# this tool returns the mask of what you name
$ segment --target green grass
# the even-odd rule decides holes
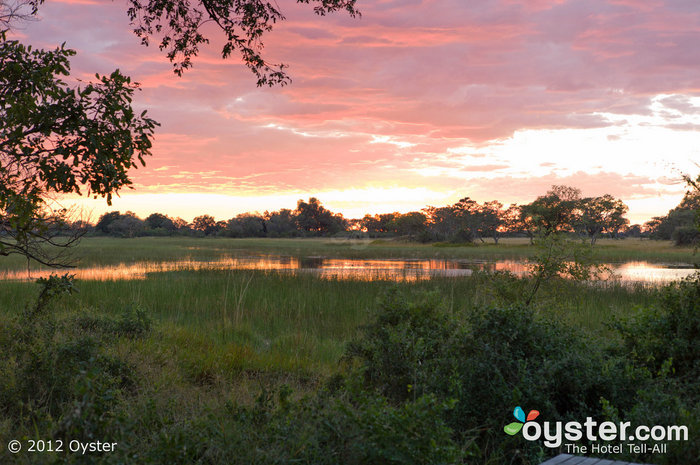
[[[324,374],[332,372],[346,344],[358,327],[367,321],[379,295],[390,287],[397,286],[405,290],[435,290],[444,296],[444,304],[454,312],[477,306],[503,304],[516,299],[530,288],[530,281],[503,277],[495,278],[481,272],[466,278],[439,278],[415,283],[379,281],[326,280],[307,273],[298,275],[259,271],[206,271],[153,272],[145,280],[83,281],[78,283],[79,293],[61,300],[60,311],[70,312],[70,308],[80,308],[87,312],[114,315],[131,306],[143,307],[157,324],[163,339],[167,340],[186,357],[195,357],[191,365],[209,366],[219,359],[217,371],[261,370]],[[544,286],[536,301],[538,310],[552,318],[558,318],[597,333],[606,334],[606,325],[613,317],[626,315],[655,298],[657,291],[649,287],[633,287],[605,283],[599,286],[558,280]],[[33,283],[0,282],[3,299],[1,309],[5,314],[17,313],[32,302],[39,288]],[[196,359],[197,352],[206,359]]]
[[[82,311],[114,315],[133,305],[145,309],[159,328],[160,344],[171,345],[185,370],[199,365],[205,371],[228,373],[255,370],[323,375],[333,371],[346,343],[361,324],[366,323],[378,297],[390,286],[418,290],[436,290],[444,297],[446,306],[457,312],[470,307],[508,304],[529,292],[530,281],[504,277],[494,278],[481,273],[461,278],[435,278],[421,283],[319,279],[316,275],[236,270],[223,271],[203,270],[151,273],[144,280],[84,281],[78,283],[79,293],[61,301],[61,311],[69,312],[76,307]],[[491,244],[461,247],[439,247],[390,241],[377,241],[367,244],[340,240],[314,239],[139,238],[135,239],[86,238],[76,250],[76,256],[84,266],[124,262],[177,260],[186,258],[210,260],[240,252],[314,256],[370,258],[400,257],[485,258],[526,257],[534,251],[525,240],[504,240],[498,245]],[[613,318],[628,315],[657,297],[654,288],[608,283],[593,285],[557,280],[542,287],[535,303],[540,312],[602,335],[608,335],[607,325]],[[678,249],[667,243],[627,239],[623,241],[600,241],[596,249],[609,258],[650,259],[655,256],[674,261],[689,261],[693,249]],[[6,315],[19,313],[36,298],[37,284],[23,282],[0,282],[0,311]],[[4,263],[8,269],[21,263]]]

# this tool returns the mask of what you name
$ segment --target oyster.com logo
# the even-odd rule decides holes
[[[518,405],[513,412],[514,417],[519,421],[513,422],[509,424],[504,427],[504,431],[511,436],[517,434],[522,429],[524,424],[527,422],[534,420],[539,416],[540,412],[536,410],[531,410],[526,417],[523,409]]]
[[[549,448],[557,448],[564,445],[567,453],[583,454],[590,453],[612,453],[616,454],[627,452],[636,454],[657,453],[666,453],[668,442],[683,441],[689,441],[689,433],[687,425],[633,425],[628,421],[617,422],[607,421],[599,422],[590,417],[586,417],[585,421],[557,421],[553,422],[545,421],[541,423],[533,420],[539,417],[540,412],[532,409],[527,415],[519,405],[513,410],[513,415],[517,421],[510,423],[503,428],[506,434],[513,436],[521,432],[523,438],[528,441],[536,441],[543,440],[543,444]],[[582,440],[588,444],[575,444]]]

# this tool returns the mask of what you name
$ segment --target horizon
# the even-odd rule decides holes
[[[164,211],[146,210],[138,211],[108,207],[102,214],[113,212],[124,214],[130,213],[143,220],[152,214],[162,214],[174,220],[179,219],[184,220],[191,224],[196,217],[207,215],[212,217],[217,221],[228,221],[235,218],[241,214],[248,214],[265,217],[267,213],[271,214],[284,209],[295,212],[298,205],[285,206],[278,208],[267,208],[256,210],[247,210],[228,215],[216,216],[205,210],[196,209],[197,200],[202,200],[201,196],[195,196],[184,194],[183,199],[193,202],[192,209],[197,211],[188,217],[171,215]],[[351,221],[361,220],[367,215],[374,217],[383,214],[403,214],[417,212],[427,214],[423,210],[433,207],[444,207],[450,205],[426,205],[418,209],[402,211],[392,210],[365,212],[350,216],[331,208],[321,199],[315,197],[321,205],[335,215],[340,214],[343,219]],[[98,222],[101,215],[94,215],[83,210],[73,211],[70,217],[75,217],[72,221],[81,221],[89,223],[93,226]],[[635,222],[630,220],[626,227],[638,225],[644,229],[645,224],[656,217],[640,222]],[[510,205],[522,206],[527,204],[505,204],[501,202],[505,211]],[[165,194],[162,199],[169,198],[183,194]],[[306,202],[315,196],[307,198],[301,198],[296,200]],[[629,219],[627,212],[623,217]],[[588,196],[581,196],[582,200]],[[497,201],[499,199],[490,199]],[[484,202],[476,202],[483,204]]]
[[[379,213],[416,211],[428,205],[448,205],[468,196],[480,202],[529,203],[556,183],[579,187],[584,197],[611,194],[628,204],[630,224],[642,223],[678,205],[686,189],[681,174],[697,175],[700,143],[700,53],[693,45],[700,37],[700,12],[685,3],[667,2],[640,5],[625,1],[496,1],[473,8],[454,1],[360,2],[361,20],[335,14],[319,18],[301,4],[284,6],[287,19],[266,36],[266,54],[273,62],[287,62],[293,83],[281,88],[256,88],[253,75],[233,56],[223,61],[216,39],[194,59],[194,67],[177,78],[165,57],[153,46],[144,48],[132,33],[122,4],[79,0],[62,0],[42,5],[39,21],[27,23],[12,34],[37,47],[51,48],[63,43],[79,52],[72,60],[72,77],[86,80],[119,68],[143,86],[133,102],[160,123],[146,167],[130,171],[135,190],[124,189],[109,207],[104,199],[82,198],[75,203],[97,215],[109,211],[132,211],[141,217],[154,211],[189,220],[200,213],[226,219],[240,213],[296,207],[296,200],[317,197],[327,208],[350,218]]]

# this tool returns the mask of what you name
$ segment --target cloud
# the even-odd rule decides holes
[[[86,79],[118,67],[143,85],[135,103],[162,123],[148,166],[133,173],[138,190],[222,191],[251,194],[296,190],[308,192],[389,186],[424,187],[447,194],[468,184],[476,193],[498,193],[520,199],[540,193],[558,179],[592,189],[618,185],[619,195],[653,195],[663,177],[674,177],[673,169],[686,169],[699,155],[700,99],[700,12],[695,2],[667,0],[487,0],[479,3],[460,0],[369,0],[361,2],[362,18],[354,20],[341,13],[318,18],[307,5],[284,5],[285,20],[264,38],[269,62],[288,64],[293,83],[284,88],[256,89],[254,76],[235,57],[221,60],[222,39],[211,26],[212,44],[203,47],[192,68],[179,79],[157,46],[143,48],[131,31],[123,3],[65,0],[41,5],[42,22],[26,24],[22,39],[47,48],[65,42],[80,52],[73,60],[73,75]],[[662,157],[676,168],[659,165]]]

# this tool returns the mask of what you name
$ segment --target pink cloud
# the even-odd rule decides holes
[[[668,119],[664,126],[686,131],[697,129],[697,123],[677,119],[699,113],[688,97],[700,95],[700,11],[693,2],[610,0],[491,0],[467,3],[462,0],[359,1],[363,17],[354,21],[341,13],[317,18],[306,5],[283,5],[287,20],[266,37],[266,53],[271,62],[287,62],[293,83],[285,88],[257,89],[251,73],[234,58],[224,61],[219,57],[221,39],[212,28],[213,39],[181,79],[173,75],[171,66],[155,46],[144,48],[130,31],[123,3],[63,0],[42,5],[42,21],[29,24],[20,32],[35,45],[50,47],[64,42],[80,51],[73,61],[74,76],[89,79],[96,71],[105,74],[118,67],[143,85],[136,104],[162,123],[148,167],[133,173],[139,189],[229,190],[322,189],[385,183],[419,187],[428,184],[456,190],[461,180],[429,179],[414,172],[419,168],[456,166],[446,150],[470,144],[484,148],[520,131],[535,129],[607,128],[652,115],[650,104],[657,94],[673,95],[663,101]],[[615,179],[583,174],[580,178],[592,190],[616,182],[650,195],[648,183],[618,172]],[[515,182],[521,191],[541,193],[556,176],[552,175]],[[488,192],[501,185],[492,176],[469,186]],[[481,170],[490,171],[509,166],[502,160],[483,160]],[[370,143],[380,136],[391,137],[392,143]],[[582,172],[593,169],[581,163]],[[454,168],[475,171],[479,167]],[[621,138],[610,134],[610,142]]]

